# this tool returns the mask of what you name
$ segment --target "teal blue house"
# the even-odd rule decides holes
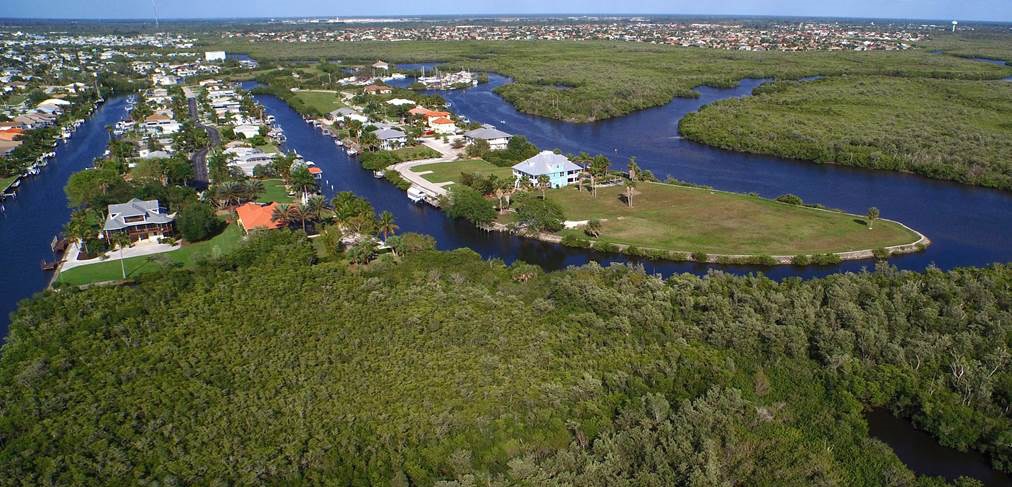
[[[530,179],[536,186],[538,177],[544,175],[548,176],[552,188],[560,188],[575,183],[582,168],[564,156],[550,151],[543,151],[531,158],[512,166],[514,176],[517,178],[517,186],[521,184],[524,179]]]

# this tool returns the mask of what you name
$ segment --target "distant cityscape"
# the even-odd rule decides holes
[[[951,29],[949,24],[897,24],[877,25],[873,22],[857,23],[818,21],[771,22],[754,26],[743,22],[658,22],[643,18],[616,19],[587,17],[567,19],[562,22],[533,22],[520,19],[501,19],[496,22],[479,22],[464,24],[419,24],[416,19],[290,19],[275,22],[294,25],[291,29],[223,32],[221,37],[259,42],[273,41],[302,43],[317,42],[397,41],[444,40],[459,41],[502,40],[609,40],[748,51],[871,50],[899,50],[911,48],[912,43],[925,40],[931,33]],[[328,24],[324,29],[313,24]]]

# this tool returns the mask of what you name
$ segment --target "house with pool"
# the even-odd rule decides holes
[[[524,179],[529,179],[535,186],[539,177],[543,175],[548,176],[552,188],[559,188],[567,186],[576,182],[582,168],[563,155],[548,151],[543,151],[535,156],[513,166],[513,174],[517,179],[515,183],[519,186]]]

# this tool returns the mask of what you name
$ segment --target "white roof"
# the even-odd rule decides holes
[[[513,166],[514,169],[528,175],[535,176],[546,175],[561,172],[578,171],[582,168],[577,165],[561,154],[557,154],[551,151],[543,151],[535,156]]]
[[[417,103],[412,100],[406,99],[395,98],[387,101],[386,103],[388,104],[400,106],[403,105],[414,105]]]
[[[477,129],[468,131],[464,133],[465,136],[474,139],[490,140],[504,138],[511,138],[512,135],[494,128],[488,128],[484,127]]]

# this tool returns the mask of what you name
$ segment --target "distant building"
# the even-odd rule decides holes
[[[512,135],[494,128],[483,127],[481,128],[465,132],[464,135],[465,139],[468,143],[472,143],[477,140],[483,140],[487,142],[492,150],[501,150],[506,149],[510,140]]]
[[[538,177],[545,175],[549,177],[551,188],[557,188],[564,187],[575,182],[582,168],[564,156],[550,151],[543,151],[533,157],[517,164],[512,167],[514,176],[516,176],[518,186],[524,179],[528,179],[536,185]]]
[[[393,92],[390,87],[383,85],[369,85],[364,88],[364,93],[370,95],[376,95],[389,94]]]
[[[388,70],[389,68],[389,64],[380,60],[379,60],[371,66],[375,69]]]
[[[132,242],[145,239],[165,236],[174,233],[174,225],[175,215],[165,213],[160,206],[158,200],[140,200],[135,198],[125,203],[108,205],[108,215],[103,228],[103,233],[106,239],[110,239],[117,234],[126,234]]]
[[[205,61],[210,62],[225,61],[226,57],[226,51],[208,51],[204,53]]]
[[[451,119],[443,117],[429,119],[429,126],[433,131],[435,133],[441,135],[448,135],[456,133],[457,128],[455,124]]]

